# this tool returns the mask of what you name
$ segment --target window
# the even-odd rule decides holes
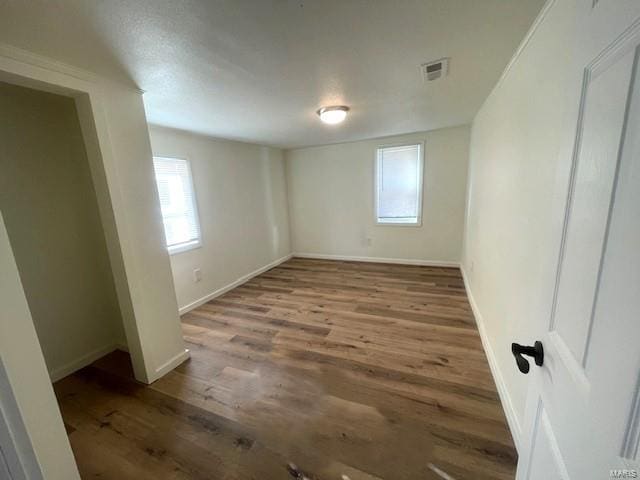
[[[200,246],[201,242],[200,229],[196,205],[195,195],[189,162],[183,159],[154,157],[154,167],[159,195],[167,246],[170,254],[181,252]]]
[[[405,225],[421,226],[421,215],[423,171],[423,144],[416,144],[381,147],[377,148],[375,190],[376,220],[378,224]]]

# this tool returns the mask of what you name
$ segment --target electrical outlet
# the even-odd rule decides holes
[[[200,282],[202,279],[202,273],[200,268],[197,268],[193,270],[193,279],[194,283]]]
[[[474,263],[475,262],[471,261],[470,266],[470,272],[473,273],[474,271]]]
[[[372,238],[368,237],[366,239],[366,245],[368,246],[372,246]]]

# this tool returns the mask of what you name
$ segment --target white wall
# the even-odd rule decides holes
[[[124,343],[124,331],[88,161],[74,101],[70,98],[0,82],[0,141],[3,153],[0,157],[0,204],[32,316],[48,368],[54,381],[110,351],[119,343]]]
[[[191,166],[201,225],[202,246],[196,249],[171,255],[171,264],[178,302],[181,309],[192,306],[239,279],[290,254],[289,228],[283,155],[281,150],[257,145],[217,139],[176,130],[152,126],[149,131],[154,155],[189,159]],[[201,269],[202,281],[195,283],[192,271],[197,268]]]
[[[168,372],[188,357],[182,336],[175,293],[168,254],[166,249],[159,200],[153,167],[150,141],[141,92],[110,85],[104,89],[104,125],[98,125],[98,132],[108,132],[109,144],[102,143],[103,163],[121,251],[109,252],[116,256],[121,255],[126,282],[122,289],[127,289],[131,300],[133,314],[130,322],[125,321],[125,328],[130,352],[135,348],[140,348],[141,355],[133,355],[144,362],[144,372],[136,372],[136,377],[140,380],[151,382]],[[104,161],[104,152],[110,149],[110,161]]]
[[[521,432],[527,389],[531,377],[520,374],[510,351],[511,342],[531,344],[538,339],[549,318],[561,230],[561,224],[571,156],[571,140],[574,129],[568,120],[570,109],[578,105],[582,69],[572,66],[571,51],[575,18],[573,0],[560,0],[552,3],[522,50],[473,121],[470,151],[469,192],[463,264],[471,296],[480,314],[479,320],[486,330],[490,356],[494,357],[498,380],[505,389],[504,402],[516,442]]]
[[[458,262],[460,258],[463,232],[469,137],[469,126],[462,126],[427,132],[348,143],[291,150],[286,152],[288,189],[293,249],[295,253],[359,257],[378,259],[399,259],[430,262]],[[376,225],[374,215],[374,173],[375,151],[380,144],[425,141],[425,158],[422,221],[422,227]]]

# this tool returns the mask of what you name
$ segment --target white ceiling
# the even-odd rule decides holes
[[[0,0],[0,41],[113,78],[132,82],[145,91],[144,99],[149,122],[215,136],[286,147],[316,145],[426,130],[470,122],[508,62],[544,2],[541,0],[48,0]],[[419,64],[446,56],[451,57],[449,78],[433,83],[423,84]],[[315,113],[319,106],[344,103],[352,108],[349,116],[342,126],[321,125]]]

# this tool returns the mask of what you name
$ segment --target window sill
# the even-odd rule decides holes
[[[406,227],[422,227],[422,222],[420,218],[417,222],[400,222],[396,221],[376,220],[376,223],[375,221],[376,226],[383,226]]]
[[[168,247],[168,252],[170,256],[180,253],[199,248],[203,245],[200,240],[196,240],[198,241],[189,242]]]

